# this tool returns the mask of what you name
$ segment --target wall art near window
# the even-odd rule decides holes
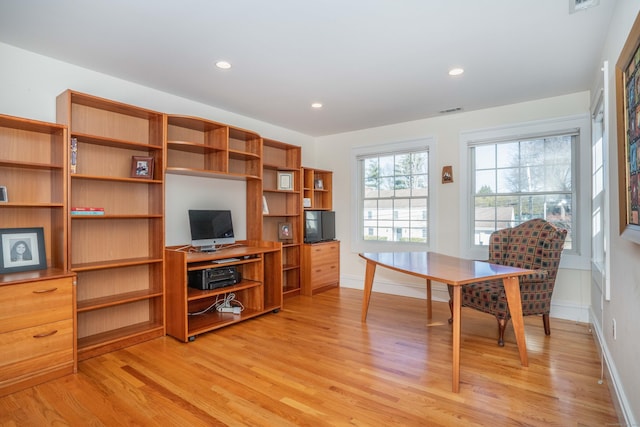
[[[623,237],[640,244],[640,196],[639,192],[640,180],[640,130],[640,14],[630,32],[616,65],[616,95],[617,117],[618,161],[619,168],[620,232]]]

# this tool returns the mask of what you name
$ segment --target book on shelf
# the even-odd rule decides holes
[[[104,215],[104,208],[100,207],[72,207],[71,210],[71,214],[74,215]]]
[[[77,138],[73,137],[71,139],[71,143],[70,164],[70,173],[74,174],[76,173],[77,163]]]

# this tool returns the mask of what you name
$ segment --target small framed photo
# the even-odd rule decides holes
[[[314,184],[314,188],[317,189],[322,190],[324,189],[323,180],[321,179],[315,179]]]
[[[293,230],[291,224],[292,223],[284,222],[280,222],[282,223],[278,223],[278,238],[281,240],[292,240],[293,238]]]
[[[0,186],[0,202],[8,202],[8,195],[6,186]]]
[[[292,191],[294,188],[294,172],[289,172],[277,171],[277,189],[279,190]]]
[[[131,177],[135,178],[148,179],[153,179],[154,162],[154,158],[152,157],[132,156],[131,169]]]
[[[0,229],[0,274],[15,272],[46,269],[47,268],[43,228],[9,228],[7,229]]]
[[[452,166],[444,166],[442,170],[442,182],[443,184],[448,183],[453,183],[453,175]]]

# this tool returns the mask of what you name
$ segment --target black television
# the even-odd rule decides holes
[[[335,211],[319,210],[306,210],[304,213],[304,222],[305,226],[304,233],[304,243],[312,243],[335,240]]]
[[[191,236],[191,245],[205,252],[215,251],[218,246],[226,244],[231,244],[235,243],[235,238],[233,229],[231,212],[228,210],[189,210],[188,213]]]

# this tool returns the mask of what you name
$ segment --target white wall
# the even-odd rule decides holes
[[[352,248],[351,218],[357,214],[352,211],[352,177],[350,169],[350,154],[353,147],[432,137],[436,142],[436,169],[431,173],[436,174],[434,191],[437,195],[432,209],[436,208],[436,237],[431,249],[447,254],[461,256],[460,235],[462,216],[460,209],[461,174],[460,165],[460,134],[465,131],[497,127],[518,123],[589,113],[589,91],[569,95],[472,112],[467,112],[318,138],[316,148],[316,166],[334,170],[334,182],[341,182],[345,185],[334,186],[334,203],[337,213],[337,236],[341,241],[341,286],[363,288],[364,263]],[[566,269],[559,271],[552,307],[552,316],[587,322],[589,302],[589,275],[586,271]],[[376,272],[375,290],[411,296],[426,297],[423,281],[383,269]],[[439,172],[444,165],[453,165],[454,184],[440,184]],[[449,300],[445,285],[434,286],[434,297],[444,300]],[[580,143],[590,152],[590,135],[584,135]]]
[[[56,122],[56,97],[68,88],[97,96],[130,104],[165,113],[187,115],[204,118],[257,132],[264,137],[301,146],[304,158],[308,159],[313,152],[313,138],[293,131],[232,113],[79,67],[0,43],[0,56],[2,63],[0,70],[0,113],[49,122]],[[177,245],[189,243],[190,239],[186,214],[188,208],[208,208],[231,209],[237,238],[246,238],[245,190],[246,184],[240,181],[169,175],[166,181],[166,245]],[[184,188],[191,189],[185,193]]]
[[[608,38],[602,56],[603,61],[609,61],[610,74],[608,81],[610,90],[607,102],[610,113],[606,131],[609,139],[609,178],[611,185],[609,189],[609,200],[611,211],[611,220],[608,226],[611,238],[611,273],[610,277],[611,299],[603,303],[601,318],[599,309],[593,311],[593,322],[604,351],[605,359],[616,387],[616,394],[621,403],[626,423],[630,425],[640,425],[640,376],[638,369],[638,359],[640,352],[640,245],[621,238],[619,234],[619,222],[618,167],[617,159],[616,106],[614,68],[630,30],[640,10],[640,3],[636,0],[619,0],[611,23]],[[613,339],[612,324],[615,318],[617,325],[617,338]]]

